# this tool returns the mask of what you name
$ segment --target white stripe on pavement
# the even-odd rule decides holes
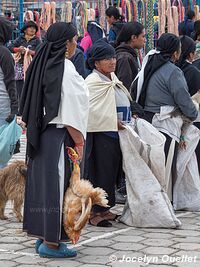
[[[93,237],[87,240],[85,240],[76,245],[72,246],[73,245],[67,247],[72,248],[76,248],[89,243],[96,241],[100,239],[102,239],[110,237],[114,235],[126,232],[132,229],[133,229],[133,227],[129,227],[125,229],[122,229],[108,233],[104,234],[99,236]]]
[[[83,245],[93,242],[97,240],[102,239],[118,234],[126,232],[133,228],[131,227],[129,227],[125,229],[122,229],[108,233],[95,237],[93,237],[87,240],[83,241],[78,244],[74,246],[72,245],[68,246],[68,248],[74,248],[81,247]],[[0,254],[3,253],[7,254],[11,254],[21,256],[27,256],[36,258],[40,256],[38,254],[22,252],[18,251],[2,249],[0,249]]]

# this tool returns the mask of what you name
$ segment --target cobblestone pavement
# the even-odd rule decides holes
[[[48,259],[44,259],[35,254],[34,247],[35,239],[28,237],[22,231],[22,224],[17,222],[12,213],[12,204],[8,203],[6,209],[6,215],[10,218],[6,221],[0,220],[0,267],[10,267],[15,266],[26,267],[38,266],[61,267],[67,266],[72,267],[80,266],[84,267],[88,266],[95,267],[106,266],[141,267],[145,266],[152,267],[165,267],[169,266],[184,267],[200,267],[200,213],[182,212],[177,215],[182,222],[182,226],[180,230],[170,229],[144,229],[129,227],[121,223],[114,222],[112,228],[104,229],[88,225],[83,232],[80,242],[76,246],[79,255],[73,259],[64,259],[58,260]],[[24,159],[25,143],[25,138],[23,135],[21,153],[13,158]],[[113,209],[119,214],[122,210],[123,206],[117,206]]]

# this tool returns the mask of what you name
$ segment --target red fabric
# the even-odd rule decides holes
[[[13,50],[14,54],[15,53],[19,52],[19,48],[18,47],[14,47]]]

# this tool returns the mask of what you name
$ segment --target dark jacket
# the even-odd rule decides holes
[[[179,24],[178,29],[179,31],[179,35],[186,35],[190,37],[191,37],[192,34],[194,30],[194,21],[192,20],[185,20],[187,21],[183,21]]]
[[[118,35],[125,23],[120,21],[118,22],[113,23],[112,27],[110,28],[108,40],[110,42],[114,42],[117,38]]]
[[[5,47],[1,45],[0,46],[0,66],[2,70],[4,76],[4,80],[3,81],[6,87],[10,100],[11,113],[13,114],[17,114],[18,110],[18,103],[16,87],[14,71],[14,61],[12,56],[9,50]],[[1,85],[1,80],[0,83]],[[1,87],[0,89],[1,91]]]
[[[193,64],[200,72],[200,58],[196,60],[193,62]]]
[[[135,50],[129,46],[125,44],[122,44],[116,48],[117,61],[116,70],[115,72],[118,78],[124,85],[129,91],[131,84],[137,75],[139,70],[139,67],[137,54]]]
[[[29,41],[26,40],[24,36],[20,36],[8,47],[13,54],[14,52],[14,48],[19,48],[17,47],[24,46],[26,48],[28,47],[30,50],[35,51],[36,49],[41,43],[40,39],[37,37],[36,36],[34,37]],[[19,62],[19,63],[23,63],[24,57],[22,56]]]
[[[195,94],[200,88],[200,71],[194,65],[187,62],[185,62],[185,63],[181,68],[183,72],[188,86],[189,92],[191,96]]]
[[[78,47],[76,50],[75,54],[71,59],[71,60],[75,67],[77,72],[85,79],[87,75],[86,74],[86,70],[85,63],[84,54],[81,48]]]
[[[18,110],[18,103],[16,87],[14,76],[14,61],[12,56],[10,52],[4,45],[10,40],[12,33],[12,27],[11,23],[4,18],[0,16],[0,25],[1,23],[0,32],[0,64],[1,70],[3,74],[3,80],[0,80],[0,91],[1,89],[1,84],[4,88],[3,82],[4,83],[10,99],[10,103],[11,111],[12,114],[16,114]]]

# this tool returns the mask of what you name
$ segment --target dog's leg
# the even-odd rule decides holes
[[[21,215],[21,210],[23,202],[23,199],[19,198],[21,199],[16,198],[18,199],[14,199],[14,206],[13,211],[16,215],[17,218],[19,222],[22,222],[23,218],[22,213]]]
[[[4,213],[7,200],[8,199],[6,199],[1,196],[0,197],[0,218],[1,220],[5,220],[9,218],[5,216]]]

